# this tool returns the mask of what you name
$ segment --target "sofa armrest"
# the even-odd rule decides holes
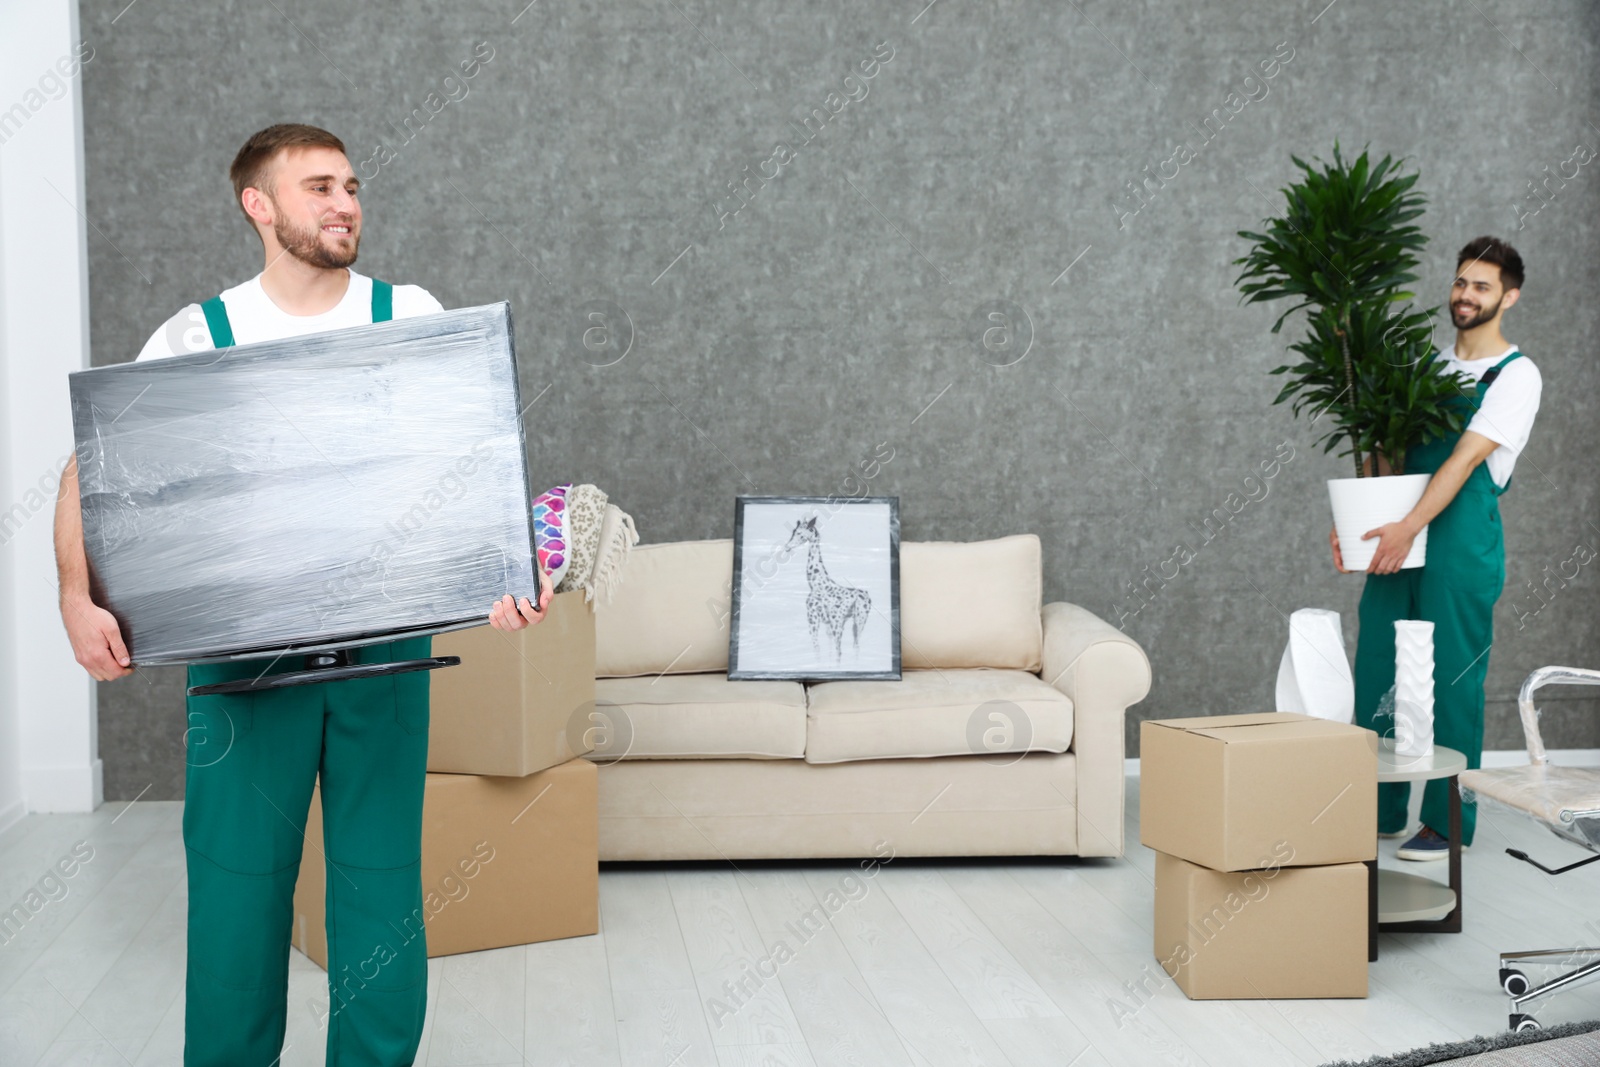
[[[1079,854],[1085,856],[1119,856],[1123,854],[1126,709],[1147,696],[1151,682],[1150,662],[1137,642],[1088,610],[1069,603],[1058,602],[1045,605],[1042,612],[1043,640],[1041,677],[1073,700],[1074,714],[1072,750],[1077,756],[1077,807]]]

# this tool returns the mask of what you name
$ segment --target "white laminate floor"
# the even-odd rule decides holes
[[[1313,1065],[1493,1032],[1506,1026],[1507,1005],[1495,982],[1498,950],[1600,944],[1600,864],[1554,879],[1504,855],[1511,844],[1555,864],[1577,858],[1576,851],[1517,817],[1485,809],[1475,847],[1465,856],[1465,932],[1458,935],[1384,935],[1367,1000],[1192,1002],[1161,976],[1151,951],[1153,853],[1137,845],[1138,779],[1129,779],[1126,861],[893,861],[865,880],[855,864],[625,866],[601,871],[601,935],[430,960],[429,1009],[418,1065],[616,1065],[620,1067],[789,1067],[1213,1065]],[[0,1056],[2,1065],[178,1065],[182,1056],[185,894],[180,803],[110,803],[92,815],[31,815],[0,836],[0,906],[24,900],[33,888],[48,902],[0,938]],[[294,951],[284,1067],[323,1064],[324,972]],[[1600,1017],[1600,983],[1556,995],[1537,1012],[1546,1023]],[[40,881],[82,841],[94,856],[60,882]],[[831,900],[831,923],[800,924],[803,916]]]

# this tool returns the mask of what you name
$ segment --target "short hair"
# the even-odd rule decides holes
[[[230,171],[236,204],[254,228],[254,223],[242,207],[242,193],[246,188],[255,187],[271,195],[277,191],[267,185],[271,165],[281,151],[289,148],[320,147],[335,149],[343,154],[346,150],[342,140],[330,132],[310,124],[275,124],[251,135],[234,158]]]
[[[1457,268],[1469,261],[1489,263],[1498,266],[1504,290],[1520,289],[1524,280],[1524,267],[1522,257],[1509,243],[1492,236],[1480,236],[1467,243],[1458,254]]]

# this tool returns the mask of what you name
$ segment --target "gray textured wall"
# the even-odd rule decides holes
[[[899,496],[907,539],[974,539],[1032,530],[1044,539],[1045,592],[1115,618],[1131,582],[1187,540],[1199,555],[1125,626],[1150,651],[1156,684],[1136,719],[1268,708],[1288,610],[1321,604],[1353,616],[1362,580],[1330,570],[1324,480],[1348,467],[1310,449],[1311,430],[1271,404],[1285,341],[1268,333],[1274,312],[1238,306],[1229,261],[1243,250],[1234,233],[1273,211],[1293,153],[1327,155],[1334,141],[1408,156],[1421,172],[1434,244],[1420,289],[1442,301],[1458,245],[1482,231],[1510,236],[1526,256],[1529,282],[1507,329],[1544,370],[1545,406],[1505,507],[1510,563],[1489,679],[1488,747],[1517,746],[1513,693],[1527,670],[1546,662],[1600,663],[1599,580],[1588,567],[1535,615],[1528,582],[1600,540],[1593,469],[1599,162],[1586,166],[1517,229],[1528,185],[1600,138],[1592,113],[1600,14],[1579,0],[1412,6],[1361,0],[1279,2],[842,4],[569,2],[443,5],[94,3],[84,3],[83,31],[97,52],[85,71],[94,361],[128,360],[164,317],[260,270],[260,250],[232,203],[226,167],[247,134],[274,121],[309,121],[338,131],[367,182],[363,271],[428,287],[448,306],[512,301],[527,391],[535,482],[595,481],[635,516],[646,541],[729,536],[736,493],[832,492],[881,441],[895,450],[872,489]],[[100,720],[107,797],[182,795],[182,684],[174,671],[152,671],[102,688]],[[1285,441],[1295,456],[1209,545],[1195,527]],[[1593,701],[1549,700],[1552,746],[1600,745]],[[627,352],[586,350],[581,337],[597,301],[625,311]],[[494,56],[433,115],[426,99],[482,41]],[[1011,348],[981,347],[988,312],[1012,309]],[[1142,208],[1127,191],[1148,169],[1173,177]],[[883,41],[894,54],[868,82],[857,69]],[[816,107],[828,118],[808,144],[802,121]],[[1182,142],[1196,158],[1163,166]]]

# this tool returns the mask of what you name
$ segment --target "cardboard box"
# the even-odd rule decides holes
[[[1170,855],[1157,853],[1155,880],[1155,955],[1162,968],[1191,999],[1365,998],[1368,994],[1367,867],[1362,863],[1221,873]]]
[[[435,635],[432,646],[434,655],[460,655],[462,664],[430,673],[429,771],[492,776],[523,776],[554,766],[592,750],[590,727],[595,698],[595,631],[593,610],[581,590],[553,595],[543,622],[512,634],[487,626]]]
[[[430,957],[592,934],[598,932],[597,771],[589,761],[579,758],[521,779],[428,773],[425,784],[422,849],[423,925]],[[320,796],[314,792],[306,829],[306,842],[294,898],[293,945],[326,969],[325,878]],[[396,936],[415,936],[411,923],[402,923]]]
[[[1307,866],[1370,860],[1376,857],[1376,814],[1377,734],[1365,729],[1288,712],[1146,721],[1141,725],[1140,776],[1140,839],[1143,845],[1219,871],[1241,871],[1273,864]]]

